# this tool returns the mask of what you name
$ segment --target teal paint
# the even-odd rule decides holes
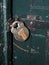
[[[19,46],[27,50],[29,50],[29,52],[33,51],[32,52],[36,50],[37,52],[37,54],[35,54],[27,53],[19,49],[15,46],[13,46],[13,64],[16,65],[14,64],[21,65],[46,65],[49,63],[46,61],[49,61],[45,59],[47,59],[45,51],[46,49],[46,38],[47,30],[41,29],[36,29],[35,31],[31,30],[30,33],[30,38],[26,41],[22,43],[18,41],[17,42],[14,38],[14,42]],[[48,19],[45,17],[49,15],[49,1],[47,0],[30,0],[32,1],[28,0],[27,1],[25,0],[14,0],[16,1],[13,0],[13,17],[21,16],[29,14],[34,15],[38,15],[42,17],[42,20],[47,21],[49,21],[49,17]],[[29,23],[28,22],[28,24],[29,24]],[[27,25],[26,24],[26,26],[27,26]],[[27,48],[27,46],[28,46],[28,47]],[[39,53],[38,54],[38,52],[39,52]]]
[[[7,65],[7,15],[6,17],[7,13],[7,6],[6,8],[7,4],[7,1],[5,0],[3,0],[3,18],[4,22],[3,20],[4,24],[4,51],[5,61],[5,65]]]
[[[48,47],[49,41],[49,37],[46,36],[48,30],[41,29],[37,29],[35,30],[30,30],[30,35],[29,39],[24,42],[23,43],[16,40],[14,39],[16,38],[13,38],[13,42],[14,42],[19,46],[24,49],[24,50],[23,50],[20,49],[15,46],[13,46],[13,60],[12,58],[13,62],[13,65],[49,65],[49,46]],[[13,0],[13,5],[12,3],[13,7],[13,11],[12,9],[13,15],[12,17],[17,17],[29,14],[34,15],[38,15],[42,16],[42,20],[47,21],[49,21],[49,4],[49,0],[30,0],[32,1],[28,0]],[[1,49],[0,53],[1,53],[0,58],[2,58],[2,60],[0,60],[0,65],[3,64],[4,65],[8,65],[6,64],[12,65],[8,63],[10,63],[10,60],[7,60],[11,57],[9,51],[7,51],[7,39],[6,41],[7,37],[7,33],[5,32],[7,32],[6,27],[7,27],[6,22],[7,24],[7,18],[10,18],[11,16],[11,11],[8,9],[10,9],[10,5],[9,7],[7,6],[11,4],[6,5],[8,4],[6,3],[10,3],[8,1],[4,0],[3,0],[2,4],[3,6],[3,10],[2,8],[3,12],[2,11],[3,16],[2,14],[3,18],[1,19],[0,20],[0,24],[3,23],[3,26],[0,25],[0,29],[1,27],[0,31],[1,29],[0,36],[0,42],[6,50],[4,51],[6,52],[1,52],[3,51],[2,48],[3,49],[1,45],[0,51]],[[25,50],[29,50],[29,53],[28,53],[24,51]],[[26,24],[27,27],[27,24],[30,24],[28,23],[23,22]],[[7,57],[8,53],[9,55],[7,59]],[[3,37],[1,37],[2,34],[3,35]],[[3,34],[2,33],[1,35],[1,31],[3,33]],[[46,43],[47,38],[48,40]],[[47,51],[48,51],[48,52],[44,52]],[[47,16],[48,18],[46,18]],[[9,36],[10,38],[10,35]],[[9,48],[10,50],[10,47]]]

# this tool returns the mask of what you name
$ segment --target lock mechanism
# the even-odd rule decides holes
[[[11,26],[11,31],[13,34],[16,40],[23,42],[24,41],[28,39],[29,35],[29,31],[26,27],[23,22],[17,21],[15,21],[11,24],[13,25],[9,25]]]
[[[23,28],[18,32],[18,35],[22,36],[22,37],[25,41],[27,38],[27,34],[26,36],[25,32]]]

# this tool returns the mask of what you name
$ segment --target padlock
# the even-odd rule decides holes
[[[23,42],[24,41],[28,39],[29,35],[29,31],[25,26],[23,22],[18,21],[14,21],[11,26],[11,31],[13,34],[16,40]]]

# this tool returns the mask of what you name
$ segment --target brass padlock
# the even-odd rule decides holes
[[[23,42],[23,41],[27,40],[27,39],[29,36],[29,31],[25,26],[23,22],[15,21],[14,21],[11,26],[11,31],[13,34],[16,40]]]

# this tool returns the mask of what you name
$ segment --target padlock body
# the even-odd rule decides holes
[[[28,39],[29,35],[29,31],[22,22],[17,22],[19,25],[20,26],[16,28],[12,27],[11,30],[12,34],[13,33],[15,39],[22,42]],[[14,21],[15,24],[13,25],[12,23],[13,27],[16,23]]]

